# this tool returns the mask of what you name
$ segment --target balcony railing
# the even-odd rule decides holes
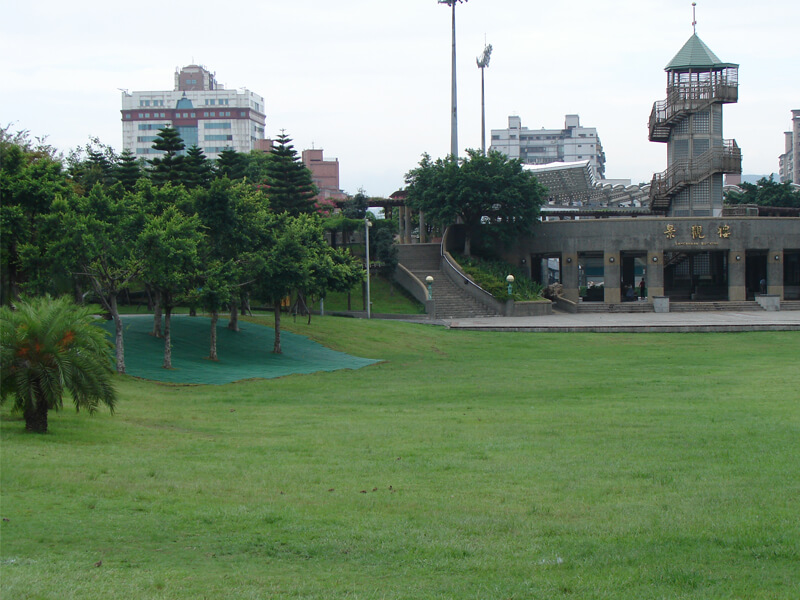
[[[723,82],[712,83],[708,82],[691,82],[670,84],[666,100],[655,102],[651,111],[649,123],[650,140],[666,142],[669,137],[669,126],[676,119],[686,114],[698,111],[715,102],[734,103],[738,101],[738,84],[734,81],[727,80]]]

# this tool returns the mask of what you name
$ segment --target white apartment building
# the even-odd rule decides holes
[[[780,182],[788,182],[800,184],[800,109],[796,110],[792,110],[792,130],[784,133],[785,139],[785,152],[779,156],[779,176]]]
[[[537,165],[559,162],[573,162],[589,160],[596,179],[603,179],[605,171],[605,157],[596,128],[580,126],[579,114],[572,114],[565,117],[565,125],[563,129],[547,129],[531,130],[521,125],[521,118],[517,116],[508,116],[508,129],[491,129],[491,150],[498,151],[512,158],[520,159],[523,163]]]
[[[203,150],[209,159],[216,159],[223,150],[230,149],[240,152],[248,152],[256,148],[259,141],[265,140],[265,110],[263,97],[245,88],[230,91],[216,82],[215,75],[202,66],[190,65],[175,71],[175,85],[172,91],[122,91],[122,108],[123,148],[132,151],[137,157],[148,158],[160,152],[151,148],[160,128],[171,126],[177,129],[187,148],[195,144]]]

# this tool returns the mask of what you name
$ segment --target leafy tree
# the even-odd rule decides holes
[[[104,192],[100,185],[96,185],[88,196],[77,198],[70,202],[60,199],[53,203],[53,211],[48,220],[49,229],[52,233],[46,254],[54,263],[63,265],[74,273],[87,278],[101,303],[111,316],[115,324],[116,371],[120,373],[125,373],[123,329],[118,306],[118,295],[136,278],[142,273],[144,262],[138,242],[146,217],[138,197],[132,193],[118,199]]]
[[[319,218],[308,215],[293,217],[284,212],[275,217],[274,225],[269,232],[270,241],[262,245],[262,250],[256,255],[254,285],[258,297],[266,300],[274,307],[275,317],[275,337],[273,353],[281,354],[280,323],[282,301],[294,291],[310,289],[313,282],[313,273],[317,252],[318,240],[322,239],[326,247]]]
[[[49,278],[48,266],[39,261],[44,241],[40,233],[39,220],[50,211],[50,205],[57,196],[67,197],[73,194],[73,188],[54,149],[40,141],[32,143],[27,132],[13,134],[6,129],[0,129],[0,223],[0,235],[1,259],[4,285],[2,290],[4,301],[9,297],[18,299],[22,288],[27,282],[33,291],[42,291]]]
[[[101,403],[114,410],[116,395],[112,382],[112,371],[108,357],[110,345],[105,332],[94,323],[94,318],[89,309],[75,306],[67,298],[55,299],[45,296],[36,299],[18,302],[15,310],[5,307],[0,308],[2,331],[0,335],[0,402],[13,395],[15,408],[23,412],[27,430],[44,434],[48,429],[48,410],[62,408],[65,389],[72,397],[77,410],[83,408],[93,413]]]
[[[119,158],[113,148],[101,142],[97,137],[90,139],[89,143],[70,152],[67,158],[68,172],[78,186],[79,193],[89,192],[97,183],[106,186],[112,186],[116,181],[114,170]]]
[[[244,177],[251,182],[261,182],[265,180],[267,176],[267,168],[270,158],[270,153],[262,150],[252,150],[244,156]]]
[[[245,177],[247,162],[245,155],[230,148],[225,148],[220,154],[215,163],[217,177],[223,178],[226,177],[234,182],[240,180]]]
[[[269,239],[268,233],[271,227],[271,214],[267,212],[268,203],[263,193],[244,183],[236,183],[225,178],[214,180],[208,188],[195,191],[195,209],[202,224],[208,240],[206,255],[206,261],[218,261],[227,265],[230,291],[231,317],[228,328],[238,332],[238,309],[241,294],[247,291],[248,282],[254,277],[249,271],[253,261],[252,257]]]
[[[303,164],[295,151],[290,139],[284,132],[277,137],[278,144],[269,155],[270,159],[267,165],[267,175],[265,183],[268,187],[267,192],[272,210],[276,213],[286,212],[293,216],[313,213],[315,209],[314,201],[317,194],[317,190],[313,183],[311,173]]]
[[[486,156],[479,150],[467,150],[467,158],[457,159],[451,156],[434,161],[425,153],[418,167],[406,173],[406,179],[409,204],[415,209],[423,211],[430,222],[445,227],[461,219],[465,226],[465,254],[470,256],[472,235],[480,232],[502,242],[508,242],[515,236],[526,232],[535,221],[542,201],[544,189],[530,172],[524,170],[520,161],[491,150]]]
[[[369,199],[363,188],[360,187],[356,195],[347,199],[343,204],[342,212],[346,218],[355,219],[365,219],[369,204]]]
[[[202,149],[195,144],[187,150],[184,161],[184,166],[186,173],[184,182],[187,188],[204,187],[210,182],[213,176],[213,171],[212,164],[205,155]]]
[[[195,216],[186,216],[174,206],[170,206],[161,214],[152,217],[144,228],[140,243],[145,261],[144,278],[159,294],[161,306],[164,312],[164,368],[172,368],[171,357],[171,310],[181,301],[190,295],[197,278],[199,263],[198,247],[201,236],[199,219]]]
[[[150,175],[154,183],[162,185],[168,182],[177,185],[185,182],[186,174],[184,162],[184,156],[180,153],[184,150],[185,145],[177,130],[172,127],[168,126],[160,129],[151,148],[164,152],[163,156],[154,158],[148,161],[151,166]]]
[[[732,191],[726,195],[725,204],[753,204],[761,206],[780,207],[793,207],[800,208],[800,190],[794,188],[790,182],[779,183],[774,181],[774,175],[770,175],[769,178],[761,178],[756,185],[748,183],[743,183],[738,186],[744,191],[740,192]]]

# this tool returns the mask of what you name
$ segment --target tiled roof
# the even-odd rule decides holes
[[[689,39],[664,69],[668,71],[679,70],[693,68],[716,68],[737,67],[738,65],[731,63],[722,62],[695,33]]]

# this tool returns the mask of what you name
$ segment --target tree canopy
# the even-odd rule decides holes
[[[752,204],[761,206],[780,207],[789,207],[800,208],[800,190],[794,188],[790,182],[777,183],[774,179],[774,175],[770,175],[769,178],[760,178],[756,184],[742,183],[738,186],[743,192],[731,191],[725,197],[725,204]]]
[[[465,254],[470,255],[472,237],[477,234],[502,242],[508,242],[516,236],[527,232],[536,219],[544,196],[544,189],[530,172],[523,169],[521,162],[494,151],[485,154],[479,150],[467,150],[467,157],[459,159],[450,156],[433,160],[428,154],[424,154],[418,166],[406,174],[407,191],[409,205],[424,212],[429,222],[445,227],[461,220],[466,227]]]

